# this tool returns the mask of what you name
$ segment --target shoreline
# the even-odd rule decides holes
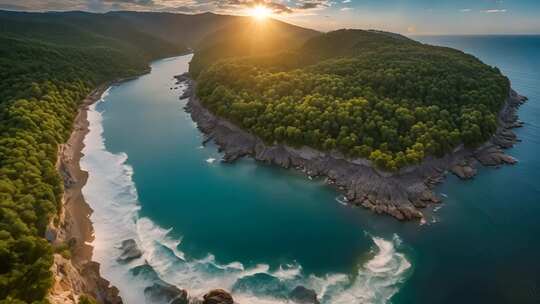
[[[100,85],[87,95],[80,104],[73,122],[72,132],[67,142],[59,145],[57,162],[56,166],[63,181],[64,189],[62,200],[62,208],[47,229],[46,238],[53,246],[68,245],[71,252],[71,258],[66,258],[58,253],[54,253],[54,262],[51,268],[53,275],[53,285],[48,297],[52,303],[77,303],[80,295],[90,295],[100,303],[118,304],[122,302],[118,289],[111,285],[109,281],[100,276],[100,264],[92,260],[93,252],[93,246],[89,244],[94,240],[94,231],[90,216],[93,211],[81,192],[88,179],[88,172],[81,169],[80,161],[83,156],[84,140],[89,131],[88,111],[90,106],[101,99],[104,92],[114,85],[137,78],[150,72],[150,68],[138,75],[115,80]]]
[[[180,98],[189,98],[186,108],[199,129],[205,136],[203,145],[212,140],[224,154],[222,162],[231,163],[240,158],[248,156],[256,160],[286,168],[292,168],[301,171],[309,177],[326,177],[326,183],[335,187],[344,197],[346,202],[351,205],[364,207],[376,213],[389,215],[399,220],[416,220],[425,221],[423,209],[431,205],[440,203],[443,199],[433,191],[434,187],[444,181],[448,173],[452,173],[462,179],[472,179],[476,174],[480,166],[499,166],[505,164],[516,164],[517,160],[503,152],[519,141],[511,129],[524,126],[518,119],[517,110],[527,99],[510,89],[509,95],[498,116],[498,128],[491,138],[479,147],[472,149],[459,146],[441,158],[427,157],[418,165],[406,167],[394,173],[380,170],[374,167],[368,159],[348,159],[338,152],[324,152],[308,147],[295,148],[282,144],[268,145],[256,136],[242,129],[226,119],[218,117],[205,108],[195,94],[196,82],[187,75],[176,76],[178,82],[187,82],[188,88]]]

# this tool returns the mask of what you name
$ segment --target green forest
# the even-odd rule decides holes
[[[150,60],[181,53],[184,49],[127,27],[115,27],[114,18],[89,19],[78,24],[60,16],[52,18],[48,15],[0,12],[0,106],[0,303],[20,303],[47,302],[44,298],[52,282],[50,270],[53,250],[43,236],[47,225],[59,210],[61,202],[63,183],[55,167],[58,145],[66,141],[69,136],[78,105],[87,94],[99,84],[119,78],[136,75],[146,71]]]
[[[484,64],[474,57],[453,49],[425,45],[399,35],[382,32],[355,30],[340,30],[313,37],[297,50],[271,55],[229,58],[204,67],[198,78],[197,94],[203,104],[216,114],[226,118],[257,135],[269,144],[284,143],[295,147],[308,146],[327,151],[338,151],[350,158],[367,158],[382,170],[395,171],[406,166],[420,163],[427,156],[442,156],[461,144],[473,147],[487,140],[497,128],[497,115],[509,93],[509,82],[498,69]]]

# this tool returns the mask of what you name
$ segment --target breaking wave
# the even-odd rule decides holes
[[[231,291],[236,302],[243,304],[284,303],[289,292],[299,285],[312,289],[316,292],[321,303],[385,303],[398,291],[400,286],[411,272],[411,265],[404,254],[400,252],[401,243],[397,235],[389,240],[378,237],[372,237],[373,245],[372,251],[353,273],[343,274],[337,273],[320,276],[305,274],[301,265],[295,262],[272,267],[268,264],[262,264],[247,266],[239,262],[220,264],[212,254],[200,259],[187,256],[181,249],[182,239],[170,237],[172,228],[166,229],[155,224],[151,219],[139,216],[140,206],[135,185],[132,179],[133,169],[126,163],[128,156],[124,153],[114,154],[106,150],[102,124],[104,113],[95,109],[107,96],[108,90],[99,102],[91,106],[88,112],[89,132],[85,139],[84,156],[81,161],[82,168],[89,172],[89,179],[83,190],[84,196],[94,211],[91,217],[95,229],[94,252],[94,259],[102,265],[102,274],[121,290],[121,295],[127,303],[145,303],[144,289],[157,281],[164,281],[187,290],[191,297],[199,297],[212,288],[223,288]],[[120,264],[117,259],[121,253],[118,245],[126,239],[134,239],[142,252],[142,257]]]

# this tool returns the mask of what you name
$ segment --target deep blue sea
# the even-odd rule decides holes
[[[446,197],[444,204],[428,210],[429,220],[426,224],[404,223],[360,209],[344,205],[338,193],[319,180],[311,180],[300,173],[258,163],[246,159],[231,165],[218,162],[221,156],[214,145],[201,146],[202,136],[184,109],[185,100],[179,100],[183,87],[175,84],[173,76],[186,72],[191,55],[160,60],[153,63],[151,73],[134,80],[110,88],[89,112],[90,132],[86,139],[82,165],[89,173],[89,181],[82,191],[94,211],[91,217],[95,227],[94,258],[101,263],[104,276],[121,289],[121,295],[127,303],[146,303],[143,289],[159,279],[186,289],[194,298],[213,288],[224,288],[232,291],[235,300],[241,304],[284,303],[287,293],[299,284],[314,289],[323,303],[540,303],[540,117],[540,36],[460,36],[414,37],[425,43],[450,46],[475,55],[488,64],[497,66],[511,79],[513,88],[531,100],[520,109],[519,115],[526,125],[516,133],[524,141],[508,152],[519,160],[518,165],[499,168],[483,168],[474,180],[465,182],[451,176],[436,190]],[[120,242],[135,239],[144,256],[128,263],[117,262]]]

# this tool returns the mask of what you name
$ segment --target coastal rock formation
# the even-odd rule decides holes
[[[455,164],[450,168],[451,172],[455,174],[457,176],[462,179],[470,179],[474,177],[477,173],[477,169],[470,163],[470,160],[464,159],[464,160],[460,162]]]
[[[318,304],[320,303],[317,298],[317,295],[314,290],[309,289],[303,286],[298,286],[292,290],[289,295],[289,299],[294,302],[296,303],[305,304]]]
[[[100,303],[111,304],[121,304],[122,302],[117,288],[110,286],[110,282],[102,278],[99,274],[99,264],[94,262],[88,262],[80,269],[73,264],[72,261],[63,257],[59,254],[54,254],[54,263],[51,269],[53,276],[53,286],[50,294],[48,298],[53,303],[58,303],[75,304],[79,302],[79,296],[89,294]]]
[[[173,78],[177,80],[176,84],[179,84],[185,82],[190,81],[189,73],[185,72],[187,73],[181,73],[183,74],[173,76]]]
[[[189,86],[190,77],[189,79],[189,75],[187,72],[182,74],[174,76],[173,77],[177,80],[176,84],[180,84],[185,83],[187,84],[187,88],[184,91],[180,97],[180,99],[184,99],[190,97],[193,93],[193,88],[190,84]]]
[[[173,285],[168,284],[164,282],[158,282],[150,286],[145,288],[144,292],[147,302],[152,303],[158,303],[181,304],[187,304],[189,303],[187,291],[179,288]]]
[[[111,285],[109,281],[100,276],[100,264],[96,262],[90,261],[85,263],[80,273],[86,282],[86,286],[84,292],[93,296],[99,303],[110,304],[119,304],[123,303],[123,302],[119,295],[119,291],[116,287]]]
[[[136,241],[132,239],[127,239],[122,242],[120,248],[119,248],[122,252],[120,256],[118,257],[118,261],[123,262],[128,262],[134,259],[136,259],[142,256],[142,252],[141,251],[138,247]]]
[[[100,86],[86,97],[83,101],[74,122],[73,131],[67,143],[59,145],[57,168],[64,181],[64,192],[62,200],[62,207],[56,219],[49,224],[45,235],[47,240],[54,246],[68,246],[72,258],[68,259],[59,254],[54,254],[54,262],[50,270],[53,275],[53,285],[47,298],[51,303],[76,304],[82,295],[89,295],[100,303],[113,304],[122,304],[118,289],[100,276],[100,264],[91,261],[92,247],[85,243],[92,240],[93,229],[89,216],[92,210],[85,201],[81,190],[87,181],[88,174],[80,168],[79,162],[82,154],[84,136],[88,133],[87,109],[89,105],[100,99],[102,93],[111,85],[108,83]],[[129,79],[121,79],[116,82],[120,82]]]
[[[234,304],[234,301],[231,295],[226,291],[222,289],[215,289],[208,292],[208,293],[203,296],[203,304]]]
[[[517,163],[517,160],[511,156],[505,154],[500,147],[493,145],[482,150],[475,154],[476,159],[484,166],[495,166],[503,164],[513,164]]]
[[[256,160],[302,171],[310,177],[319,176],[327,177],[327,183],[342,191],[350,204],[367,208],[378,214],[388,214],[400,220],[423,219],[423,214],[421,209],[440,202],[441,198],[432,190],[435,185],[442,182],[449,170],[461,178],[468,179],[476,174],[478,164],[493,166],[504,164],[514,164],[517,160],[503,153],[503,149],[510,147],[518,141],[511,129],[522,124],[518,123],[516,112],[518,108],[526,99],[515,92],[511,92],[499,115],[499,128],[490,140],[476,149],[466,148],[462,145],[442,158],[428,157],[419,165],[404,168],[395,173],[382,171],[376,168],[367,159],[349,159],[335,151],[326,153],[307,147],[296,148],[277,143],[268,144],[225,119],[215,116],[203,106],[193,92],[196,84],[191,80],[185,80],[189,86],[190,99],[185,107],[206,137],[203,143],[213,140],[224,154],[222,161],[229,163],[246,156],[252,157]]]

